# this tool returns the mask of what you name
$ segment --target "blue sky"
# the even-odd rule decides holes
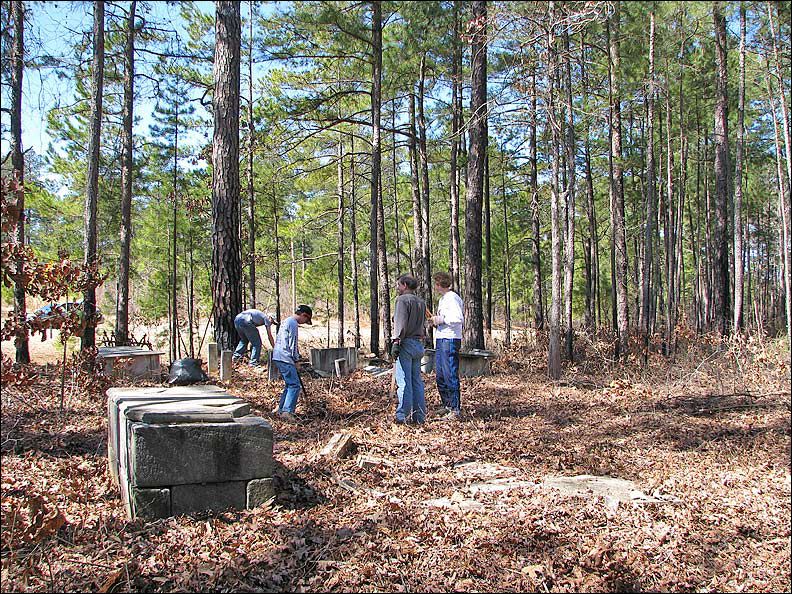
[[[28,50],[28,58],[47,53],[56,58],[71,61],[72,46],[80,32],[89,32],[92,28],[93,19],[92,2],[81,2],[48,1],[39,3],[27,3],[28,17],[26,24],[25,39]],[[23,146],[25,150],[31,149],[43,155],[52,140],[46,130],[47,111],[59,105],[69,105],[73,100],[74,83],[68,78],[59,79],[52,70],[40,70],[26,69],[23,78],[23,111],[22,126]],[[163,1],[148,2],[151,9],[150,19],[169,22],[176,27],[181,26],[177,8]],[[142,116],[135,130],[136,134],[147,134],[153,103],[144,101],[136,105],[137,116]],[[214,13],[214,3],[209,0],[194,3],[206,14]],[[9,151],[9,140],[3,136],[0,149],[3,155]],[[8,88],[3,86],[3,104],[8,98]],[[9,125],[8,115],[3,112],[3,125]],[[246,11],[243,5],[243,19]]]

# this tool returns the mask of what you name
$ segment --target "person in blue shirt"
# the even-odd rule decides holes
[[[246,352],[249,343],[251,346],[250,367],[258,367],[262,343],[258,327],[264,325],[267,332],[270,345],[274,348],[274,342],[271,330],[271,325],[275,322],[274,318],[271,314],[265,313],[257,309],[249,309],[242,312],[236,316],[234,321],[235,327],[240,338],[238,345],[235,350],[233,356],[233,361],[239,361]]]
[[[299,393],[301,386],[296,366],[301,357],[298,348],[298,334],[299,324],[305,324],[312,325],[312,309],[306,305],[299,305],[293,314],[281,323],[275,342],[272,358],[285,382],[285,386],[280,398],[277,413],[284,420],[293,421]]]

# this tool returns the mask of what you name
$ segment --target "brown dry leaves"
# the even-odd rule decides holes
[[[790,409],[789,351],[775,343],[733,342],[720,352],[709,342],[686,346],[675,365],[653,357],[648,370],[633,364],[620,370],[605,359],[608,349],[592,339],[577,365],[567,367],[564,383],[545,380],[543,351],[514,347],[495,363],[496,375],[463,381],[463,423],[428,422],[424,427],[392,426],[387,377],[372,378],[359,372],[342,380],[307,380],[310,398],[300,399],[301,423],[288,425],[269,415],[282,387],[239,367],[228,390],[248,400],[275,425],[278,497],[270,506],[249,510],[197,514],[148,523],[125,521],[119,497],[106,475],[105,412],[103,396],[74,390],[64,417],[57,416],[57,382],[42,373],[33,385],[3,385],[2,425],[2,590],[197,591],[384,591],[447,590],[594,591],[611,590],[788,591],[790,584]],[[567,497],[539,486],[545,476],[603,474],[633,480],[644,493],[668,502],[610,507],[604,500]],[[330,462],[316,456],[334,431],[352,432],[362,454],[388,462],[361,468],[353,458]],[[520,487],[486,493],[475,486],[492,479],[519,481]],[[432,376],[426,378],[429,407],[439,402]],[[428,507],[425,500],[447,498],[452,507]]]

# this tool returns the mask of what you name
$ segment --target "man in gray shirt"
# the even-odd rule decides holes
[[[425,332],[424,328],[426,307],[424,300],[413,293],[418,286],[416,279],[409,275],[402,275],[397,281],[398,296],[395,303],[394,326],[391,354],[396,361],[394,371],[397,386],[398,404],[395,414],[395,424],[412,423],[423,423],[426,416],[424,385],[421,375],[421,360],[424,354],[423,340]]]

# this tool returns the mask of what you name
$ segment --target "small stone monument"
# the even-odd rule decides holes
[[[120,489],[128,517],[150,519],[197,511],[256,507],[274,495],[272,476],[272,428],[265,419],[249,415],[250,405],[243,400],[230,396],[218,386],[201,385],[169,388],[113,388],[108,391],[108,454],[111,476]]]
[[[221,354],[220,361],[220,372],[219,377],[221,381],[228,381],[231,377],[232,373],[233,357],[233,352],[229,350],[223,350]]]
[[[219,374],[219,351],[217,343],[212,342],[208,344],[208,374]]]

